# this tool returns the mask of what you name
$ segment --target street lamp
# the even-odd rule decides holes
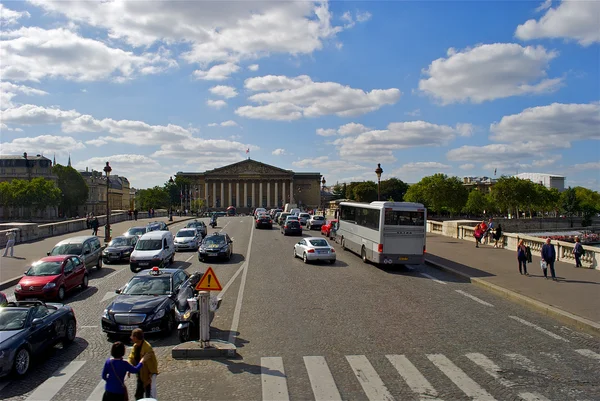
[[[376,174],[378,179],[378,201],[380,201],[380,182],[381,174],[383,173],[383,169],[381,167],[379,162],[376,170],[375,171]]]
[[[172,176],[171,176],[168,182],[169,182],[169,221],[173,221],[172,210],[172,186],[174,183]]]
[[[324,218],[326,214],[325,209],[325,198],[324,194],[325,190],[326,180],[324,176],[323,177],[321,181],[322,185],[322,194],[321,196],[322,198],[323,214]]]
[[[109,184],[110,186],[109,176],[112,169],[110,166],[108,160],[103,170],[106,174],[107,182],[107,193],[106,214],[105,237],[105,243],[107,243],[111,241],[110,227],[110,223],[109,219],[110,215],[109,202]]]

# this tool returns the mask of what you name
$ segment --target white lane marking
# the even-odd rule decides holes
[[[600,354],[594,352],[588,349],[579,349],[574,351],[576,352],[583,356],[598,360],[599,362],[600,360]]]
[[[446,285],[447,283],[437,279],[434,277],[426,273],[420,272],[419,273],[419,274],[427,278],[433,280],[431,281],[437,282],[437,283]]]
[[[262,394],[262,399],[265,401],[282,401],[289,400],[289,396],[287,384],[287,378],[284,370],[282,358],[278,357],[261,357],[261,372]]]
[[[531,327],[549,336],[558,340],[561,340],[565,342],[570,342],[569,340],[562,337],[543,328],[525,320],[515,316],[509,316],[509,319],[510,318],[530,327]]]
[[[420,399],[435,400],[438,395],[437,391],[433,387],[428,381],[408,359],[405,355],[386,355],[387,358],[413,392],[418,394]]]
[[[100,302],[101,303],[105,301],[113,298],[117,296],[118,294],[114,291],[110,291],[112,292],[107,292],[103,297]]]
[[[73,361],[57,369],[52,376],[45,381],[39,386],[36,389],[25,401],[38,401],[49,400],[53,398],[70,379],[87,361]]]
[[[190,257],[185,260],[185,262],[189,262],[195,255],[191,255]]]
[[[342,400],[330,370],[324,357],[320,356],[303,356],[304,361],[315,398],[316,401],[327,400]]]
[[[102,401],[103,396],[105,388],[105,383],[107,383],[103,380],[101,380],[87,399],[87,401]]]
[[[245,267],[247,263],[245,262],[244,262],[232,277],[223,288],[218,295],[218,297],[222,298],[226,291],[231,285],[235,280],[237,277]]]
[[[456,292],[469,298],[483,305],[490,306],[488,307],[492,307],[495,305],[492,305],[492,304],[482,300],[481,299],[470,294],[464,291],[460,290],[455,290]]]
[[[535,364],[528,358],[522,355],[518,354],[505,354],[505,356],[512,360],[515,363],[529,372],[534,373],[538,373],[539,371],[535,366]]]
[[[230,221],[226,223],[226,225],[222,227],[219,231],[220,232],[222,232],[230,223]]]
[[[238,328],[243,298],[247,276],[249,263],[253,240],[254,226],[255,225],[251,225],[251,232],[244,267],[241,281],[235,308],[228,340],[229,343],[235,344],[236,333]]]
[[[86,325],[88,326],[79,326],[77,327],[81,329],[94,328],[98,328],[97,324],[96,326],[92,326]]]
[[[535,393],[523,392],[524,393],[519,393],[519,397],[526,401],[550,401],[549,399],[539,394]]]
[[[430,361],[435,365],[459,388],[468,396],[476,400],[484,401],[495,401],[492,395],[487,392],[468,376],[458,367],[449,360],[448,358],[441,354],[428,354],[427,356]]]
[[[103,278],[98,281],[101,282],[102,282],[124,271],[126,269],[119,269],[121,270],[117,270]]]
[[[488,374],[498,381],[503,385],[507,387],[512,387],[516,385],[515,383],[509,380],[502,378],[500,374],[502,371],[502,369],[486,356],[480,353],[469,353],[465,356],[479,366]]]
[[[394,399],[381,379],[365,355],[347,355],[346,358],[352,368],[368,399],[372,401],[392,401]]]

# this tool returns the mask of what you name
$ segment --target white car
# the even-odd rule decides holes
[[[301,225],[306,226],[308,221],[311,217],[310,214],[306,213],[299,213],[298,215],[298,219]]]
[[[326,218],[321,215],[314,215],[310,217],[310,218],[307,222],[307,229],[311,230],[311,229],[315,228],[320,230],[321,228],[325,223],[325,219]]]
[[[325,239],[318,237],[307,237],[309,238],[304,238],[294,245],[294,257],[301,257],[306,264],[310,261],[323,260],[329,261],[332,265],[336,260],[336,255],[335,250]]]
[[[199,245],[201,241],[202,237],[198,229],[194,227],[188,228],[183,228],[179,230],[175,236],[174,240],[175,250],[177,252],[183,250],[198,250]]]

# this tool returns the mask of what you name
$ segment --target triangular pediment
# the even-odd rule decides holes
[[[236,163],[211,170],[205,172],[206,175],[224,176],[240,176],[242,177],[246,175],[250,176],[263,175],[267,176],[271,175],[275,175],[279,176],[284,175],[289,176],[294,175],[292,171],[284,169],[249,159],[247,159]]]

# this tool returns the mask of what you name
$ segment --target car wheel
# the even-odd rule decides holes
[[[30,353],[27,348],[23,347],[17,351],[14,362],[13,369],[17,376],[24,376],[28,372],[30,365],[30,361],[31,357]]]
[[[83,277],[81,285],[81,288],[84,289],[88,288],[89,283],[89,279],[87,274],[86,273]]]
[[[74,341],[76,337],[76,323],[74,319],[69,319],[66,329],[65,337],[63,341],[63,345],[68,345],[74,342]]]
[[[294,259],[297,258],[296,250],[294,246],[293,251],[293,255]]]
[[[103,264],[109,264],[110,263],[109,260],[105,259],[103,259]]]
[[[174,262],[174,254],[173,254],[170,259],[169,264],[173,264]]]
[[[305,252],[303,255],[303,262],[306,264],[308,264],[308,260],[307,255]]]
[[[64,300],[65,296],[65,290],[64,286],[60,286],[58,292],[57,297],[58,301],[62,302]]]
[[[307,223],[306,228],[309,230],[311,230],[311,226],[308,224]]]
[[[96,265],[96,269],[99,270],[102,268],[102,258],[98,258],[98,261]]]
[[[131,265],[130,264],[130,268],[131,272],[136,273],[137,273],[142,269],[138,267],[137,268]]]
[[[364,246],[363,246],[361,250],[361,256],[363,263],[368,263],[367,255],[366,254],[366,250]]]

